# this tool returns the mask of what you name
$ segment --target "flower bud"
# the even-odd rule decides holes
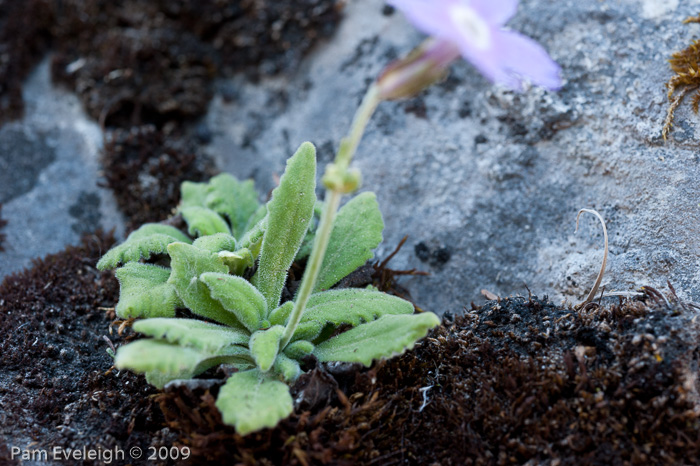
[[[448,66],[460,56],[460,49],[454,44],[445,40],[429,38],[405,58],[392,62],[382,73],[378,79],[377,86],[379,98],[383,100],[392,100],[414,96],[431,85],[443,79],[446,74]]]
[[[361,184],[361,175],[359,170],[355,169],[343,169],[336,164],[329,164],[322,179],[322,181],[325,187],[331,190],[345,194],[353,192],[359,188]]]

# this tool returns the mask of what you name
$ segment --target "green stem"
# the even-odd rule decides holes
[[[309,299],[314,290],[325,255],[332,231],[334,221],[343,193],[338,189],[329,188],[326,192],[325,206],[317,229],[313,247],[306,268],[295,302],[294,308],[291,314],[280,343],[280,348],[284,349],[290,341],[300,321]],[[353,120],[350,133],[341,143],[335,159],[336,166],[345,173],[348,168],[371,117],[380,101],[376,87],[372,85],[368,90]]]
[[[374,83],[366,93],[360,106],[356,112],[351,126],[351,130],[348,136],[342,141],[335,159],[335,163],[344,169],[347,169],[363,135],[367,124],[380,102],[378,89]]]

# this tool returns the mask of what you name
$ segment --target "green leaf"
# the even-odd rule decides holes
[[[214,253],[218,253],[222,251],[236,251],[236,241],[234,237],[226,233],[218,233],[213,235],[203,236],[195,240],[192,245],[201,249]]]
[[[228,273],[228,268],[217,255],[184,243],[174,243],[168,246],[168,252],[171,258],[171,265],[172,271],[168,283],[172,283],[184,305],[197,315],[217,321],[235,328],[243,327],[234,314],[226,310],[219,301],[212,298],[208,287],[198,279],[204,273],[209,272]]]
[[[374,257],[373,251],[381,242],[384,225],[375,194],[371,192],[365,192],[355,197],[340,209],[334,223],[328,246],[314,291],[316,292],[330,288],[358,268]]]
[[[274,367],[274,372],[282,376],[286,382],[291,383],[295,382],[301,373],[301,369],[299,364],[296,360],[291,359],[284,354],[279,354],[275,360]]]
[[[314,340],[320,333],[324,326],[324,322],[306,321],[299,324],[296,329],[291,340],[293,342],[299,340]],[[291,301],[287,302],[270,313],[269,317],[269,322],[273,325],[286,325],[288,319],[291,314],[295,304]]]
[[[386,315],[375,321],[357,326],[316,346],[313,353],[321,362],[331,361],[358,362],[369,367],[374,359],[387,358],[403,353],[407,349],[413,348],[415,342],[424,337],[430,329],[440,324],[440,320],[434,313],[427,313],[408,315]]]
[[[239,247],[242,248],[249,249],[255,259],[259,256],[262,245],[264,234],[267,228],[267,216],[261,219],[245,233],[239,242]]]
[[[309,256],[312,250],[317,228],[321,217],[324,203],[321,201],[317,201],[314,207],[314,213],[308,229],[300,247],[294,260],[299,261]]]
[[[221,414],[224,423],[234,426],[240,435],[245,435],[266,428],[273,428],[283,419],[290,415],[293,409],[293,401],[287,385],[254,369],[246,371],[234,373],[220,390],[216,404]]]
[[[207,352],[189,347],[185,347],[163,341],[148,339],[142,339],[120,347],[117,351],[114,365],[119,369],[129,369],[138,373],[149,374],[148,381],[160,388],[170,380],[191,378],[203,372],[209,368],[222,363],[241,363],[250,359],[250,355],[247,349],[239,346],[226,347],[215,353]]]
[[[119,347],[116,354],[115,365],[118,369],[127,368],[139,373],[150,371],[157,371],[170,374],[182,373],[194,369],[203,358],[202,353],[194,348],[188,348],[165,342],[149,339],[142,339]]]
[[[310,321],[306,322],[302,322],[297,326],[292,337],[290,341],[295,342],[299,340],[307,340],[311,341],[318,337],[321,333],[324,327],[323,323],[314,321]]]
[[[313,352],[314,346],[311,342],[304,340],[300,340],[289,344],[284,350],[283,353],[287,356],[293,359],[300,360]]]
[[[284,327],[277,325],[265,330],[259,330],[252,334],[250,341],[250,351],[259,369],[263,372],[267,372],[272,367],[279,350],[279,344],[284,332]]]
[[[233,252],[225,251],[220,251],[218,255],[228,267],[231,274],[242,276],[246,270],[254,265],[255,260],[251,252],[248,248],[242,248]]]
[[[184,181],[181,185],[181,197],[180,208],[195,206],[198,207],[206,207],[205,202],[209,184],[205,182],[204,183],[200,183],[188,181]]]
[[[280,306],[271,312],[268,317],[269,320],[272,325],[286,325],[288,319],[294,307],[294,302],[290,301],[286,301],[282,306]]]
[[[245,233],[248,222],[259,207],[258,196],[252,180],[242,182],[230,175],[225,173],[216,176],[210,180],[208,191],[205,202],[207,207],[228,218],[230,222],[233,233],[236,238],[240,238]]]
[[[233,313],[238,319],[248,330],[253,331],[260,329],[262,319],[266,312],[267,306],[264,296],[251,284],[246,280],[240,277],[219,273],[208,272],[201,275],[199,279],[208,286],[212,298],[217,299],[223,306],[227,310]]]
[[[179,209],[183,219],[188,223],[188,233],[193,236],[201,236],[212,235],[218,233],[225,233],[230,235],[231,232],[225,220],[218,214],[214,211],[204,207],[191,206]]]
[[[316,161],[314,145],[305,142],[288,161],[285,172],[280,180],[280,184],[273,192],[272,199],[268,204],[267,227],[263,237],[259,267],[253,279],[253,283],[265,297],[268,305],[268,312],[274,309],[278,306],[289,268],[293,261],[309,226],[316,200],[315,190],[316,180]]]
[[[130,262],[135,262],[141,259],[148,259],[153,255],[164,254],[168,245],[174,242],[178,242],[191,243],[191,240],[179,230],[171,226],[159,224],[151,223],[142,226],[130,234],[125,241],[125,242],[109,250],[100,260],[97,265],[98,270],[104,270],[116,268],[120,264]]]
[[[263,204],[258,207],[257,209],[249,219],[245,227],[246,234],[258,224],[266,217],[267,213],[267,205]]]
[[[114,272],[120,284],[120,292],[119,299],[115,310],[118,317],[125,319],[143,317],[171,317],[175,315],[175,309],[182,305],[172,284],[167,283],[171,270],[163,267],[135,262],[130,262]]]
[[[349,288],[351,289],[331,290],[312,295],[308,302],[307,307],[301,319],[301,323],[312,321],[324,323],[331,323],[336,326],[343,324],[348,324],[356,326],[363,322],[370,322],[384,315],[395,314],[411,314],[415,311],[413,305],[409,302],[400,298],[377,291]]]
[[[235,344],[247,345],[250,339],[248,332],[194,319],[174,318],[153,318],[136,321],[132,328],[138,332],[167,342],[210,352],[215,352]]]

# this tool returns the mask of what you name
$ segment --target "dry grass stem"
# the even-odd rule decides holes
[[[604,254],[602,264],[596,280],[590,292],[583,302],[574,307],[578,309],[582,308],[591,302],[594,298],[602,281],[607,263],[608,253],[608,237],[606,225],[604,220],[600,213],[592,209],[582,209],[577,213],[575,233],[578,231],[579,221],[581,214],[585,212],[595,215],[599,220],[603,228],[604,240]]]

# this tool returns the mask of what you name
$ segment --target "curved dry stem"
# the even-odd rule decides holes
[[[672,128],[675,115],[675,111],[680,105],[687,94],[697,89],[697,86],[691,88],[687,87],[681,89],[676,96],[672,96],[676,89],[676,86],[672,78],[669,82],[669,99],[670,103],[662,130],[662,136],[664,140],[666,140]]]
[[[610,292],[606,292],[602,294],[601,298],[616,297],[627,298],[631,299],[632,298],[639,298],[644,296],[644,293],[640,292],[630,291],[632,292],[618,291],[612,291]]]
[[[596,211],[592,209],[582,209],[577,213],[575,234],[578,230],[580,215],[585,212],[595,215],[599,220],[602,226],[604,235],[604,254],[602,264],[594,285],[585,300],[581,303],[575,306],[575,309],[581,309],[593,300],[602,281],[607,263],[608,251],[608,236],[605,222],[602,216]]]

